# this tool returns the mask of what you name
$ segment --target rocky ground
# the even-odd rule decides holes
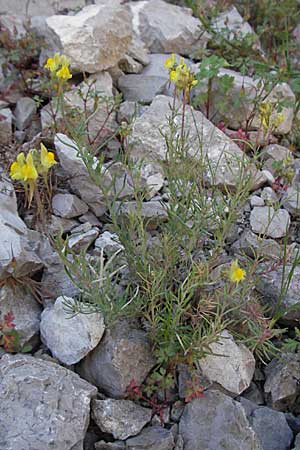
[[[65,103],[73,113],[72,122],[76,129],[87,111],[94,113],[89,121],[90,145],[111,137],[105,146],[104,183],[113,184],[118,202],[117,215],[126,216],[138,208],[130,172],[118,157],[127,138],[134,164],[141,166],[142,186],[146,193],[140,213],[147,226],[150,241],[158,240],[160,225],[168,220],[167,206],[170,192],[160,161],[166,161],[168,150],[161,130],[168,127],[168,115],[173,94],[164,60],[173,53],[184,56],[188,65],[196,73],[202,60],[199,56],[209,45],[210,35],[190,9],[160,0],[123,2],[118,0],[0,0],[1,52],[0,85],[0,320],[0,450],[294,450],[300,448],[300,346],[274,355],[262,363],[255,354],[226,328],[210,346],[210,354],[196,362],[203,390],[197,396],[197,384],[184,363],[175,365],[175,385],[169,390],[167,399],[159,395],[145,397],[140,388],[158,366],[144,321],[127,317],[108,326],[101,311],[69,316],[66,306],[76,308],[80,289],[68,275],[53,239],[62,231],[75,255],[86,248],[88,257],[108,260],[116,251],[121,256],[124,249],[110,225],[102,191],[96,183],[64,124],[61,110],[53,121],[54,97],[45,95],[40,75],[48,58],[57,51],[68,56],[73,76],[65,95]],[[238,134],[252,114],[258,82],[251,74],[244,76],[231,68],[222,68],[218,75],[230,75],[234,83],[221,108],[217,90],[212,98],[210,117],[206,118],[203,105],[196,109],[186,105],[184,129],[188,130],[189,156],[196,159],[200,124],[202,150],[215,168],[214,177],[207,181],[229,191],[236,190],[241,158],[249,162],[252,187],[227,240],[222,262],[227,264],[233,257],[250,259],[257,254],[270,265],[255,285],[255,292],[270,306],[282,300],[285,334],[297,341],[293,331],[300,318],[300,267],[294,264],[300,242],[299,156],[291,144],[296,98],[291,86],[285,82],[277,85],[267,97],[284,99],[280,123],[267,137],[262,132],[259,111],[255,111],[246,140],[259,148],[259,158],[245,153]],[[11,180],[8,169],[19,152],[39,147],[41,141],[54,151],[58,163],[53,169],[51,206],[41,214],[35,207],[26,208],[20,184]],[[233,32],[256,35],[233,5],[215,17],[216,31],[226,25]],[[93,100],[83,101],[86,88],[83,72],[95,91],[110,97],[122,95],[119,105],[108,114],[108,104],[100,103],[95,111]],[[5,328],[12,323],[18,339],[18,352],[5,339]],[[232,100],[242,88],[248,99],[241,109]],[[31,51],[33,31],[46,45]],[[117,129],[131,123],[130,135],[124,137]],[[290,272],[291,276],[282,299],[282,287]],[[30,86],[24,90],[24,73]],[[193,91],[195,96],[201,92],[199,84]],[[282,264],[284,250],[288,255]]]

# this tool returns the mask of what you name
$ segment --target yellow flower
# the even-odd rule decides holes
[[[165,64],[164,62],[164,67],[168,69],[169,70],[171,70],[176,64],[176,55],[174,54],[172,54],[172,56],[166,59]]]
[[[35,166],[33,161],[32,152],[30,151],[27,155],[26,160],[26,164],[23,165],[21,169],[22,176],[22,180],[26,182],[26,181],[33,180],[31,181],[36,181],[38,177],[38,173]]]
[[[57,78],[58,78],[65,81],[73,77],[69,70],[68,66],[64,65],[63,65],[60,70],[59,69],[56,73]]]
[[[62,56],[58,53],[56,53],[52,58],[48,58],[46,65],[45,63],[45,68],[49,70],[51,71],[49,72],[55,72],[62,64]]]
[[[170,81],[176,83],[179,81],[180,75],[180,74],[178,70],[172,70],[169,75],[170,77]]]
[[[13,180],[21,180],[23,179],[22,168],[25,164],[25,157],[23,152],[22,152],[17,156],[17,160],[13,162],[10,168],[10,175]]]
[[[238,262],[237,260],[233,260],[230,268],[229,275],[230,281],[237,283],[245,279],[246,271],[239,267]]]
[[[284,116],[283,113],[278,113],[275,118],[274,118],[272,122],[272,127],[273,125],[274,129],[276,129],[282,124],[284,120]]]
[[[47,149],[42,142],[40,146],[40,154],[41,168],[41,172],[45,173],[46,172],[47,173],[50,168],[54,165],[57,164],[57,161],[55,160],[54,153],[47,150]]]
[[[270,126],[270,121],[273,108],[273,106],[271,102],[264,102],[260,105],[259,110],[259,118],[260,122],[263,127],[264,131],[266,132],[269,130]]]

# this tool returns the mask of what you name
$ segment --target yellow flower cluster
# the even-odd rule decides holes
[[[170,81],[174,83],[177,91],[181,91],[188,94],[192,88],[198,84],[198,82],[195,77],[193,72],[191,70],[186,64],[183,58],[181,56],[179,63],[177,63],[175,54],[172,54],[172,56],[166,59],[164,67],[168,69]]]
[[[54,156],[54,153],[47,150],[47,149],[41,142],[39,155],[35,149],[31,149],[25,157],[23,152],[19,153],[15,161],[11,164],[10,171],[10,175],[13,180],[21,181],[23,184],[25,189],[25,193],[28,198],[28,203],[30,206],[32,199],[37,180],[40,174],[41,176],[46,177],[50,168],[57,163]]]
[[[65,81],[66,81],[72,78],[72,74],[70,72],[69,68],[70,62],[68,58],[64,55],[59,55],[61,54],[57,53],[53,56],[54,57],[48,58],[46,65],[45,63],[45,68],[50,71],[50,73],[60,80]]]
[[[233,260],[230,267],[229,274],[229,278],[231,282],[238,283],[241,281],[243,281],[245,278],[246,273],[245,270],[239,267],[238,262],[237,260]]]
[[[275,130],[281,125],[284,120],[284,117],[282,113],[278,113],[275,117],[271,117],[274,111],[274,105],[272,102],[268,101],[262,103],[259,108],[259,120],[263,128],[265,133]]]

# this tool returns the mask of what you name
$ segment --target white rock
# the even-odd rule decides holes
[[[151,53],[178,53],[184,55],[188,55],[192,53],[196,50],[205,48],[208,40],[208,34],[203,31],[200,20],[192,16],[192,12],[189,8],[184,8],[159,0],[143,1],[131,2],[130,6],[133,16],[133,28],[135,32],[142,40],[149,49]]]
[[[119,0],[104,0],[96,5],[91,5],[84,8],[77,14],[73,16],[58,15],[47,18],[46,22],[48,28],[47,32],[52,33],[52,41],[58,44],[58,49],[71,59],[71,63],[74,69],[83,72],[93,73],[107,69],[116,65],[121,58],[126,54],[132,39],[132,29],[130,13],[125,6],[123,6]]]
[[[74,218],[86,213],[88,210],[88,206],[83,202],[76,196],[71,194],[65,193],[67,194],[57,194],[53,196],[52,201],[52,207],[54,214],[67,219]]]
[[[217,185],[226,185],[234,188],[241,173],[241,165],[248,163],[248,159],[238,146],[220,130],[207,120],[201,112],[195,111],[189,106],[186,108],[185,125],[185,130],[189,132],[189,147],[188,152],[191,157],[197,159],[201,158],[201,150],[203,155],[207,157],[211,167],[215,172],[215,176],[211,178],[211,173],[207,172],[207,177]],[[171,116],[170,103],[170,98],[166,96],[156,96],[150,107],[139,117],[135,121],[132,128],[132,133],[130,137],[131,155],[136,161],[147,163],[151,163],[157,167],[157,172],[163,173],[159,162],[165,160],[167,156],[167,148],[165,140],[160,131],[169,134],[168,116]],[[181,123],[180,108],[176,120],[179,128]],[[202,149],[200,148],[199,141],[202,145]]]
[[[210,381],[219,383],[223,387],[231,393],[239,395],[250,386],[251,381],[254,374],[255,366],[255,360],[253,355],[243,344],[237,345],[235,342],[231,334],[225,329],[220,335],[219,341],[210,344],[209,348],[213,354],[209,354],[198,361],[203,373]]]
[[[287,210],[281,209],[276,210],[272,207],[268,206],[262,207],[254,207],[250,215],[250,223],[252,231],[258,234],[263,234],[266,236],[273,238],[280,238],[285,236],[289,228],[290,224],[290,216]]]
[[[77,363],[93,349],[95,348],[102,338],[105,328],[104,322],[100,313],[84,314],[78,314],[74,316],[70,316],[63,305],[66,300],[70,304],[74,303],[74,299],[67,297],[59,297],[53,306],[45,309],[42,314],[41,319],[41,339],[55,357],[65,364],[69,365]]]

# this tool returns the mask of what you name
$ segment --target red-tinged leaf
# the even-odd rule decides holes
[[[12,311],[11,311],[4,315],[4,326],[8,328],[15,328],[14,319],[15,319],[14,315]]]

